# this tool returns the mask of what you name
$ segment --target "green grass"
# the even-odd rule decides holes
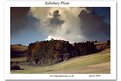
[[[32,73],[36,74],[41,73],[43,74],[48,73],[64,73],[62,74],[67,73],[87,73],[85,74],[90,73],[110,73],[110,49],[108,49],[102,52],[89,55],[85,56],[76,57],[72,58],[67,61],[66,61],[56,64],[48,66],[29,66],[25,63],[21,63],[20,66],[26,70],[19,70],[11,71],[11,73],[15,73],[30,74],[34,74]]]

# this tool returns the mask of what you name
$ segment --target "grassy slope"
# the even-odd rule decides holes
[[[110,53],[109,49],[107,49],[103,51],[102,52],[93,54],[91,55],[76,57],[64,62],[59,63],[54,65],[48,66],[28,66],[27,64],[23,63],[20,64],[21,67],[25,69],[26,70],[11,71],[11,73],[43,73],[41,74],[48,73],[64,73],[62,74],[67,73],[83,73],[81,74],[88,73],[110,73]]]

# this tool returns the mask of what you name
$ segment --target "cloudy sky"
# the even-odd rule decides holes
[[[110,39],[110,8],[108,7],[80,7],[82,8],[76,7],[73,8],[69,7],[60,7],[62,8],[49,7],[43,8],[45,7],[11,7],[11,44],[19,44],[28,45],[33,42],[46,40],[50,40],[52,37],[53,39],[66,40],[70,42],[70,43],[86,41],[94,41],[96,40],[101,41],[105,41]]]

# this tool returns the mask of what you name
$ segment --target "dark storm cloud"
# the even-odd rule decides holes
[[[110,25],[104,22],[104,17],[102,16],[98,16],[94,10],[92,9],[94,8],[88,8],[87,11],[83,10],[80,14],[79,16],[81,20],[81,31],[84,36],[89,40],[103,40],[111,38],[110,37]]]
[[[11,7],[11,34],[12,36],[20,33],[27,30],[32,29],[36,29],[33,27],[35,27],[33,23],[33,22],[37,22],[37,19],[32,16],[30,16],[32,15],[27,13],[31,10],[30,9],[29,7]]]
[[[59,10],[54,10],[56,11],[53,11],[52,15],[50,12],[50,16],[52,16],[52,18],[50,18],[50,22],[49,20],[50,25],[55,26],[61,26],[64,22],[65,21],[61,19],[61,15],[59,14]]]

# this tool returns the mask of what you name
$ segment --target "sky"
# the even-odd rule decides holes
[[[53,7],[15,7],[11,7],[11,20],[10,24],[11,30],[11,44],[18,44],[29,45],[29,44],[37,41],[50,40],[51,40],[51,38],[59,40],[65,40],[70,42],[71,43],[89,41],[96,41],[94,40],[101,41],[106,41],[110,39],[110,7],[63,7],[59,8]]]

